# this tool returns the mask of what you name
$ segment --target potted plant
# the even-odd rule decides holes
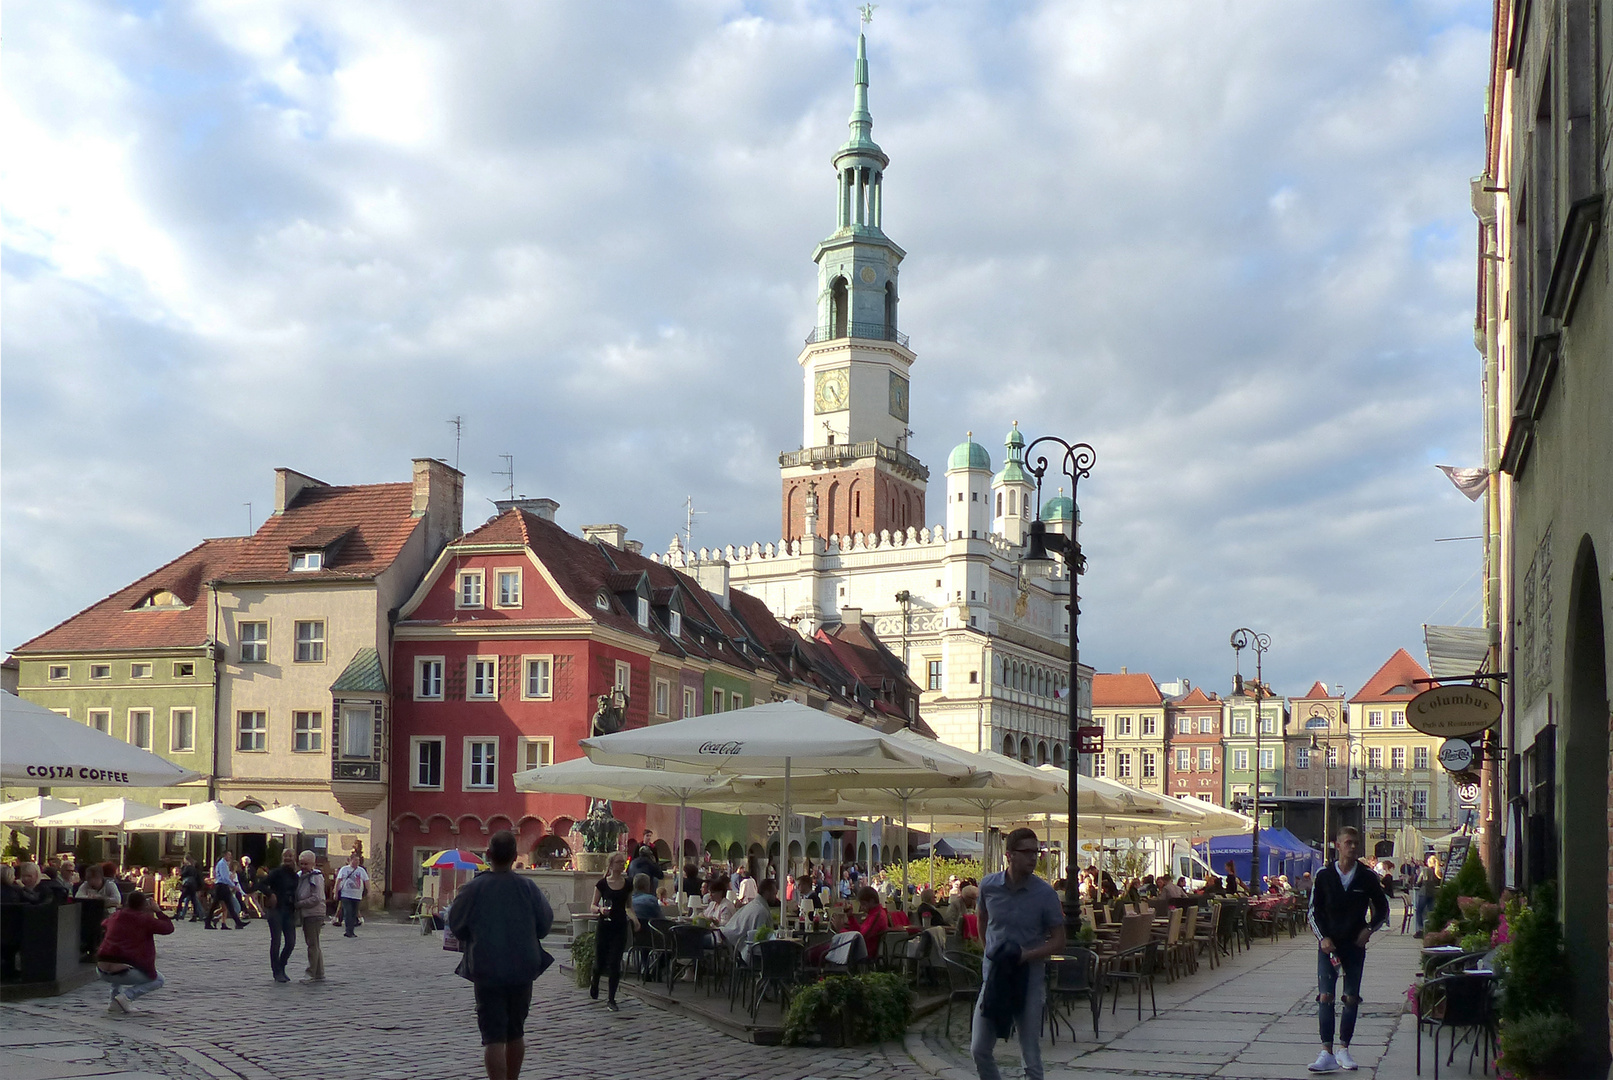
[[[575,825],[575,830],[584,840],[584,850],[573,855],[577,870],[587,873],[604,873],[608,864],[609,855],[617,849],[618,839],[626,829],[626,825],[612,816],[609,800],[600,799],[594,802],[587,816]]]

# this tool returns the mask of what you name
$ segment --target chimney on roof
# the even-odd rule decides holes
[[[729,610],[730,566],[723,558],[705,561],[691,562],[689,568],[695,578],[702,587],[713,596],[724,610]]]
[[[840,620],[843,625],[855,628],[861,625],[863,614],[863,610],[859,607],[841,606],[840,611]]]
[[[449,542],[463,533],[463,473],[444,462],[430,458],[417,458],[413,460],[411,513],[414,518],[424,518],[428,559],[433,559]]]
[[[304,489],[328,486],[324,482],[288,468],[275,468],[275,501],[274,514],[282,514]]]
[[[627,552],[637,555],[642,554],[643,544],[641,541],[633,540],[627,540],[624,545]]]
[[[495,505],[500,515],[512,509],[524,510],[541,519],[553,523],[559,505],[557,501],[547,498],[519,498],[517,499],[495,500]]]
[[[590,541],[601,541],[615,548],[624,549],[627,531],[626,527],[620,524],[611,523],[605,524],[583,525],[582,530],[583,537]]]
[[[1124,675],[1128,674],[1127,666],[1121,666],[1119,674]]]

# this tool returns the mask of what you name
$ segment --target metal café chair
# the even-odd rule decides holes
[[[1064,1019],[1074,1038],[1073,1009],[1074,1002],[1084,998],[1090,1005],[1094,1036],[1098,1037],[1102,997],[1105,989],[1105,976],[1097,954],[1091,950],[1082,948],[1069,948],[1059,958],[1048,961],[1048,983],[1044,1017],[1052,1040],[1056,1045],[1056,1029],[1059,1008],[1064,1010]]]
[[[788,940],[766,940],[755,945],[752,958],[755,974],[752,999],[748,1009],[753,1021],[770,987],[777,990],[781,1012],[787,1012],[791,995],[801,976],[805,947],[800,942]]]
[[[708,976],[712,970],[712,959],[718,939],[716,932],[709,928],[675,924],[671,929],[672,948],[667,965],[667,990],[669,995],[674,993],[676,983],[680,975],[687,971],[692,974],[695,985],[699,986],[703,962]]]
[[[949,1039],[953,1005],[958,1002],[966,1002],[972,1011],[981,989],[982,975],[980,955],[966,950],[948,950],[942,955],[948,983],[947,1014],[945,1032]]]
[[[1451,1033],[1446,1065],[1451,1065],[1456,1046],[1470,1035],[1474,1040],[1469,1061],[1470,1070],[1473,1056],[1482,1053],[1482,1067],[1487,1073],[1490,1056],[1496,1049],[1498,1033],[1493,1005],[1494,991],[1494,974],[1486,972],[1460,972],[1425,981],[1419,991],[1417,1030],[1416,1071],[1421,1075],[1423,1029],[1431,1030],[1434,1044],[1433,1057],[1435,1080],[1439,1077],[1439,1044],[1441,1031],[1449,1029]]]

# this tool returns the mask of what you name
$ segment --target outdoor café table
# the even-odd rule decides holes
[[[1423,958],[1423,969],[1425,976],[1440,964],[1463,954],[1464,950],[1460,946],[1454,945],[1440,946],[1425,947],[1420,950]]]

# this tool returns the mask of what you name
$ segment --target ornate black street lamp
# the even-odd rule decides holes
[[[1069,839],[1064,906],[1067,921],[1080,924],[1079,876],[1077,858],[1078,789],[1080,732],[1079,695],[1078,579],[1085,572],[1085,560],[1079,541],[1078,481],[1089,476],[1096,459],[1095,450],[1087,443],[1070,443],[1051,435],[1033,440],[1025,449],[1026,466],[1037,482],[1037,512],[1030,528],[1027,552],[1023,560],[1025,569],[1052,562],[1050,552],[1061,556],[1067,569],[1070,584],[1068,610],[1068,645],[1069,651],[1067,768]],[[1033,451],[1046,442],[1060,449],[1054,452],[1059,471],[1070,481],[1071,503],[1070,534],[1049,533],[1040,513],[1043,480],[1051,466],[1047,455],[1032,457]]]
[[[1244,627],[1232,632],[1230,643],[1235,652],[1235,671],[1234,694],[1245,691],[1239,663],[1242,649],[1249,648],[1255,652],[1256,662],[1254,724],[1255,742],[1254,781],[1252,788],[1252,852],[1250,889],[1252,894],[1259,895],[1261,881],[1259,853],[1259,806],[1261,769],[1260,760],[1260,740],[1262,725],[1261,701],[1264,691],[1262,664],[1264,652],[1270,647],[1271,641],[1268,635]]]

